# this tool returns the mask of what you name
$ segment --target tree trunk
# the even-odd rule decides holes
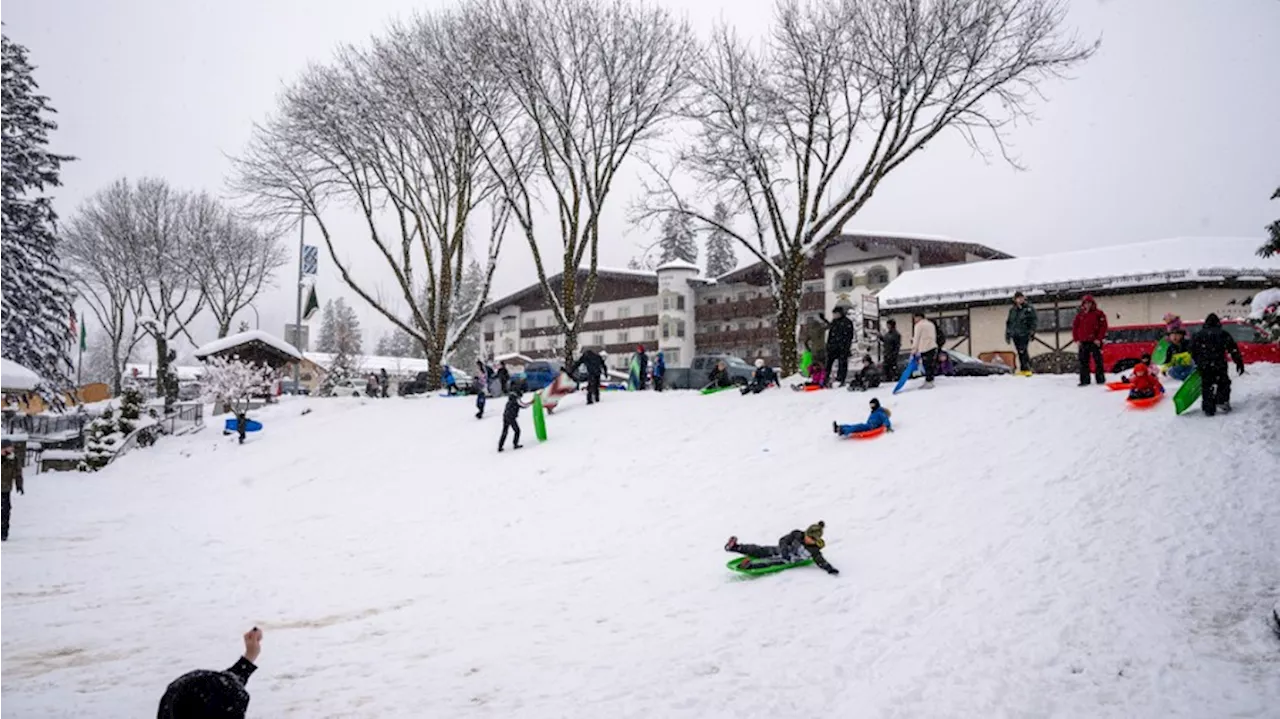
[[[803,275],[805,266],[802,262],[799,267],[788,265],[781,283],[780,291],[775,299],[777,336],[780,346],[780,354],[783,376],[789,376],[798,371],[797,336],[797,327]]]
[[[168,346],[167,339],[162,333],[154,337],[157,355],[155,383],[157,397],[165,397],[165,379],[167,375],[168,361]]]
[[[427,390],[432,391],[439,391],[443,385],[443,369],[444,347],[442,342],[436,342],[433,346],[423,343],[424,354],[428,361],[431,370],[428,375]],[[484,382],[484,377],[477,377],[474,381]]]
[[[565,330],[565,342],[563,350],[567,369],[571,368],[573,363],[576,362],[578,345],[578,333],[576,328]]]
[[[217,339],[225,338],[229,333],[229,327],[231,319],[229,315],[225,321],[225,322],[220,321],[218,326]]]

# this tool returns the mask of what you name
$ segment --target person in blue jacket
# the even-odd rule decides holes
[[[655,391],[661,392],[663,388],[663,380],[665,373],[665,361],[663,352],[658,352],[652,370],[652,375]]]
[[[447,365],[443,365],[443,372],[442,381],[449,395],[456,395],[458,392],[457,384],[450,367]]]
[[[866,432],[884,426],[888,431],[892,431],[889,410],[881,406],[877,398],[871,398],[870,403],[871,413],[865,423],[849,425],[842,425],[837,422],[833,422],[833,432],[841,436],[848,436],[852,434]]]

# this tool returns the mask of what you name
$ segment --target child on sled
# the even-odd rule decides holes
[[[826,373],[821,362],[815,359],[810,366],[809,371],[810,373],[808,382],[798,385],[792,385],[792,389],[799,391],[809,387],[824,387],[826,380]]]
[[[822,557],[821,550],[825,545],[823,538],[824,522],[820,521],[803,531],[797,529],[780,538],[777,546],[756,545],[739,543],[736,536],[731,536],[725,545],[725,551],[746,555],[750,559],[739,565],[739,569],[756,569],[781,564],[790,564],[811,558],[815,564],[831,575],[840,573]]]
[[[1133,375],[1131,379],[1131,387],[1128,399],[1147,399],[1155,396],[1164,390],[1155,373],[1150,370],[1147,364],[1140,363],[1133,368]]]
[[[881,406],[877,398],[872,398],[869,403],[871,411],[866,423],[847,425],[843,425],[833,421],[833,432],[841,436],[847,436],[857,433],[867,432],[882,426],[888,431],[892,431],[892,427],[889,410]]]

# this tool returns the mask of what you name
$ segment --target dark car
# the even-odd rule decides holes
[[[407,396],[426,393],[427,392],[429,373],[424,371],[417,373],[414,379],[401,381],[398,385],[398,394],[401,396]]]
[[[950,367],[944,370],[943,375],[948,376],[987,376],[1011,374],[1013,369],[1003,364],[983,361],[953,349],[941,350],[945,353],[950,361]],[[900,353],[898,366],[905,368],[910,360],[911,352]],[[923,370],[918,370],[913,376],[923,376]],[[886,378],[894,381],[898,378]],[[938,361],[942,363],[941,356]]]

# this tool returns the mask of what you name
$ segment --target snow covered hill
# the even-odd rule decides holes
[[[606,393],[601,406],[586,408],[576,396],[550,422],[551,440],[538,446],[525,411],[526,449],[495,453],[502,403],[477,422],[471,399],[299,400],[261,413],[266,429],[241,448],[212,429],[129,455],[97,475],[58,474],[30,477],[26,496],[15,496],[12,535],[3,549],[3,699],[6,715],[29,717],[149,716],[168,681],[189,668],[226,668],[239,655],[239,634],[255,623],[266,631],[250,714],[259,717],[1275,717],[1280,708],[1280,647],[1265,620],[1280,595],[1280,367],[1253,366],[1237,383],[1234,415],[1128,411],[1120,393],[1076,388],[1072,377],[941,380],[934,392],[876,393],[893,411],[898,432],[870,441],[836,440],[829,423],[864,419],[869,394],[773,392],[761,396]],[[835,578],[811,568],[745,580],[725,570],[724,539],[767,542],[819,519],[827,521],[827,557],[842,573]]]

